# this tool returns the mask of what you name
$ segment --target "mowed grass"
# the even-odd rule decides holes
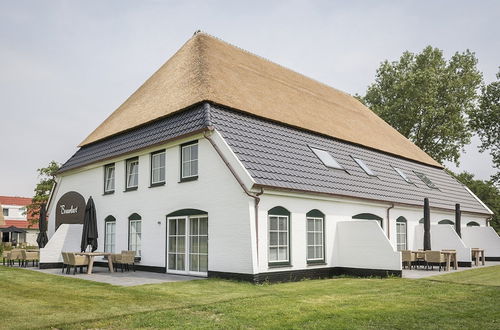
[[[121,287],[13,268],[0,267],[0,313],[2,320],[0,327],[9,328],[123,328],[147,327],[190,328],[225,328],[229,329],[246,328],[341,328],[345,329],[370,328],[410,329],[415,328],[443,329],[469,328],[500,329],[500,289],[498,280],[500,276],[500,265],[418,280],[395,278],[341,278],[266,285],[254,285],[249,283],[218,280],[205,280],[126,287]]]

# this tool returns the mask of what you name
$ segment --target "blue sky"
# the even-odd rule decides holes
[[[52,159],[64,163],[75,151],[78,144],[199,29],[348,93],[364,93],[382,60],[397,60],[404,50],[418,52],[428,45],[443,49],[447,58],[457,51],[469,49],[475,52],[486,82],[493,81],[500,65],[500,18],[500,2],[496,1],[172,1],[50,1],[14,1],[0,0],[0,139],[3,151],[0,160],[0,195],[31,196],[37,179],[36,169],[44,166]],[[484,179],[494,172],[489,155],[477,153],[477,138],[462,156],[460,170],[467,170]]]

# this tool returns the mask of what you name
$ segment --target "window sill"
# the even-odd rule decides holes
[[[150,188],[158,187],[161,186],[163,186],[167,183],[165,182],[159,182],[157,183],[151,183],[149,187]]]
[[[278,263],[268,263],[268,268],[279,268],[292,267],[291,263],[287,262],[282,263],[276,262]]]
[[[327,265],[327,263],[323,260],[320,260],[316,261],[307,261],[307,265],[310,266],[323,265]]]
[[[134,191],[138,190],[138,187],[129,187],[131,188],[127,188],[123,191],[125,192]]]
[[[112,191],[108,191],[103,193],[103,195],[110,195],[114,194],[115,191],[114,190]]]
[[[194,181],[198,179],[198,176],[192,176],[194,177],[181,178],[179,182],[179,183],[184,182]]]

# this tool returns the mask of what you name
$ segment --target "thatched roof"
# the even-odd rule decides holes
[[[209,101],[227,106],[248,113],[365,146],[438,167],[442,166],[350,95],[297,73],[203,33],[197,33],[135,92],[78,146],[83,146],[163,117],[202,101]]]

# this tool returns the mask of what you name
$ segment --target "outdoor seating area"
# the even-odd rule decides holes
[[[113,273],[116,269],[120,268],[121,272],[128,271],[131,269],[135,272],[135,251],[122,250],[121,253],[116,254],[105,252],[61,252],[63,263],[61,273],[71,274],[72,269],[74,276],[77,272],[78,267],[82,274],[85,267],[88,275],[92,274],[94,265],[95,257],[103,257],[107,258],[107,261],[109,272]]]
[[[423,250],[413,251],[409,250],[401,251],[403,268],[415,269],[423,267],[427,270],[431,269],[432,271],[434,266],[437,266],[439,271],[443,268],[444,271],[449,271],[452,264],[454,269],[458,269],[458,263],[456,254],[456,250],[447,250],[435,251],[429,250],[425,251]]]
[[[2,261],[3,265],[14,266],[17,261],[18,266],[23,267],[27,267],[31,261],[33,267],[38,266],[39,258],[39,250],[33,249],[14,249],[10,250],[6,250],[2,252]]]

